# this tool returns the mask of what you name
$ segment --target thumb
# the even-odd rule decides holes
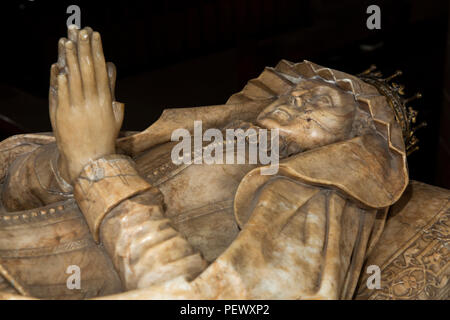
[[[111,93],[111,97],[114,102],[115,99],[115,89],[117,73],[115,65],[111,62],[107,62],[107,71]]]
[[[113,111],[116,123],[116,129],[117,133],[119,132],[123,122],[124,114],[124,103],[123,103],[115,101],[112,103]]]

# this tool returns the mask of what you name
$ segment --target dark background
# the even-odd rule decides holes
[[[424,98],[411,103],[420,113],[419,120],[428,122],[428,127],[419,131],[420,149],[408,158],[411,178],[450,189],[450,69],[449,0],[427,0],[366,1],[356,0],[210,0],[132,1],[33,1],[1,1],[1,15],[0,140],[17,133],[50,131],[47,100],[50,65],[56,61],[58,39],[66,34],[67,7],[72,4],[80,5],[82,27],[89,26],[101,32],[107,60],[114,62],[118,68],[117,99],[127,104],[123,130],[143,130],[158,118],[164,108],[223,104],[230,95],[241,90],[247,81],[259,75],[265,66],[274,66],[281,58],[296,62],[306,59],[321,65],[355,74],[375,63],[386,77],[399,68],[404,74],[398,81],[406,86],[406,97],[420,91]],[[372,3],[381,7],[381,30],[367,30],[367,8]]]

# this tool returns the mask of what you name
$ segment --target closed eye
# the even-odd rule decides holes
[[[303,102],[302,97],[298,96],[290,96],[289,99],[289,104],[296,107],[301,107]]]
[[[331,99],[328,95],[321,95],[316,97],[315,102],[317,102],[326,106],[333,106],[333,103]]]

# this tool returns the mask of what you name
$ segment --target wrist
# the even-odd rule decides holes
[[[72,179],[71,178],[69,174],[69,170],[67,165],[67,161],[64,158],[62,154],[58,154],[60,155],[57,158],[57,172],[56,172],[62,180],[66,183],[71,184]]]
[[[115,154],[115,150],[114,149],[108,150],[87,156],[84,154],[82,156],[60,157],[61,163],[59,167],[61,170],[61,176],[68,182],[73,185],[76,180],[85,167],[90,163],[97,160],[102,158],[111,156]],[[66,160],[70,158],[72,160]]]
[[[67,162],[62,159],[62,155],[59,153],[57,151],[54,157],[50,162],[50,165],[53,172],[54,177],[59,187],[62,192],[68,194],[72,194],[73,192],[73,188],[71,183],[70,182],[70,176],[68,175]]]

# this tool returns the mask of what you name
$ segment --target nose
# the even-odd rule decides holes
[[[303,101],[301,97],[299,96],[295,96],[297,97],[293,97],[293,104],[297,107],[301,107],[303,103]]]

